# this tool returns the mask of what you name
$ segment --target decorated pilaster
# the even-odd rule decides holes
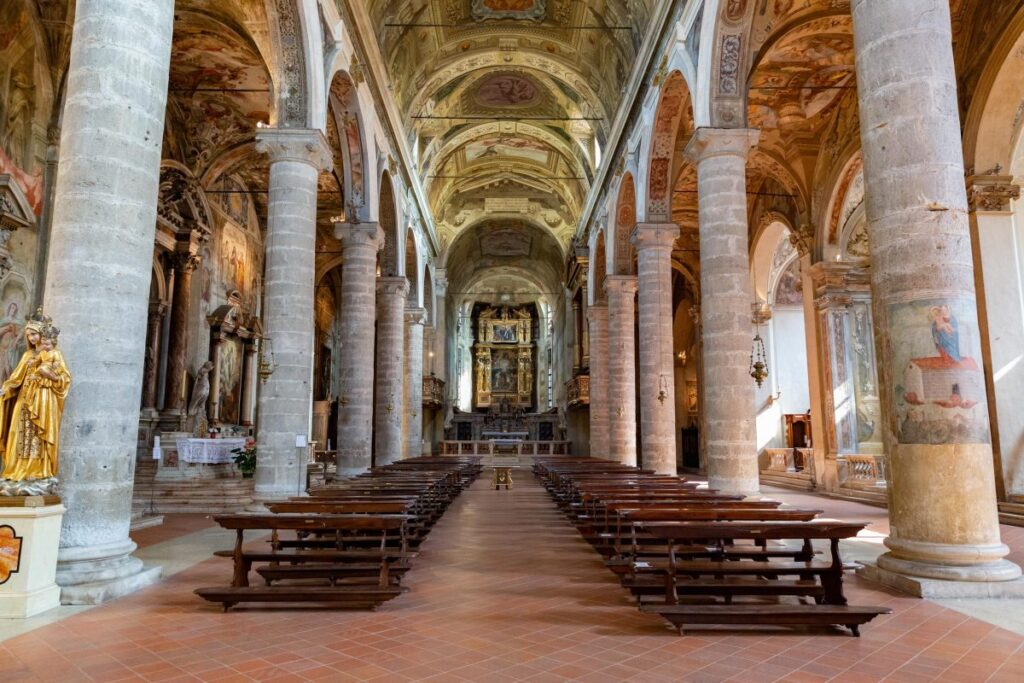
[[[605,278],[605,288],[608,301],[608,371],[609,451],[606,457],[630,465],[637,465],[636,380],[635,353],[635,300],[637,289],[637,280],[636,276],[610,275]]]
[[[405,306],[409,290],[408,280],[404,277],[382,277],[377,280],[377,344],[374,464],[378,466],[401,460],[404,446],[403,431],[404,400],[403,389],[405,349]]]
[[[966,582],[998,582],[1020,577],[1020,567],[1004,559],[1009,550],[1000,540],[987,395],[985,389],[964,176],[956,76],[953,61],[949,3],[944,0],[852,0],[854,31],[877,343],[881,381],[884,434],[889,466],[890,534],[885,543],[890,551],[879,557],[877,578],[895,583],[909,575],[922,594],[963,596]],[[992,594],[993,587],[981,586],[977,594]]]
[[[342,280],[339,324],[343,346],[339,363],[339,413],[337,455],[339,475],[350,476],[365,472],[372,464],[372,444],[374,368],[370,359],[374,358],[374,328],[377,254],[384,244],[384,234],[378,223],[336,223],[335,234],[342,244]]]
[[[1024,442],[1024,412],[1019,409],[1024,402],[1024,367],[1018,361],[1024,342],[1024,276],[1021,266],[1019,245],[1022,228],[1014,213],[1012,202],[1020,200],[1020,187],[1010,175],[975,175],[967,179],[971,231],[978,289],[979,318],[986,323],[981,326],[987,390],[992,423],[996,428],[993,434],[993,443],[1003,495],[1014,500],[1024,497],[1024,458],[1016,457],[1018,443]]]
[[[759,472],[755,426],[754,383],[748,372],[751,349],[751,338],[747,203],[745,180],[747,154],[758,138],[758,131],[744,129],[703,129],[695,132],[685,152],[697,165],[700,238],[703,399],[704,450],[710,487],[727,493],[753,495],[759,491]]]
[[[65,603],[97,603],[131,592],[157,580],[159,568],[147,568],[131,554],[137,546],[129,538],[141,384],[143,372],[161,153],[173,19],[173,0],[109,0],[77,2],[67,79],[44,306],[64,331],[59,346],[76,379],[67,399],[60,442],[61,495],[66,506],[58,558],[57,580]]]
[[[614,458],[609,448],[609,402],[608,309],[607,304],[595,304],[588,307],[590,350],[590,402],[589,411],[590,457]]]
[[[645,468],[653,469],[660,474],[675,474],[677,470],[675,424],[675,368],[673,351],[672,250],[679,233],[679,227],[673,223],[644,223],[636,226],[630,238],[637,252],[639,328],[642,332],[639,341],[642,461]]]
[[[305,487],[304,467],[306,450],[300,443],[310,439],[314,328],[314,273],[318,176],[320,171],[331,167],[331,152],[328,144],[320,131],[300,129],[271,129],[258,132],[256,149],[268,155],[270,161],[268,215],[265,264],[263,334],[276,366],[261,388],[258,401],[257,466],[255,477],[255,498],[261,501],[301,494]]]
[[[424,308],[406,308],[405,313],[405,366],[406,370],[405,381],[405,403],[404,412],[405,426],[404,430],[405,444],[402,459],[420,457],[422,449],[423,421],[422,415],[423,387],[423,348],[425,313]]]

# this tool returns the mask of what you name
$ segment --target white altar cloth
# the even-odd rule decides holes
[[[202,439],[198,438],[178,439],[177,444],[179,457],[184,463],[217,464],[233,463],[235,455],[231,450],[244,447],[246,438]]]

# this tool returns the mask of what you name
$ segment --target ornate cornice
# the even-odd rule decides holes
[[[1013,176],[1001,175],[973,175],[967,178],[967,192],[970,212],[1007,212],[1011,211],[1010,202],[1020,198],[1020,185],[1013,183]]]
[[[760,130],[740,128],[730,129],[704,127],[695,131],[684,151],[686,158],[698,163],[706,159],[718,156],[735,156],[747,159],[751,149],[757,145],[760,135]]]
[[[403,298],[407,297],[410,290],[410,286],[408,280],[404,277],[397,276],[393,277],[377,277],[376,290],[378,297],[385,296],[390,296]]]
[[[340,240],[344,248],[361,245],[372,246],[378,250],[383,248],[385,241],[385,235],[383,230],[377,222],[355,223],[339,223],[334,224],[336,239]]]
[[[630,235],[630,241],[636,248],[638,252],[649,249],[659,249],[671,251],[680,235],[680,230],[678,225],[674,223],[638,223]]]
[[[330,171],[333,166],[333,155],[329,144],[321,131],[309,129],[265,128],[259,130],[256,135],[256,150],[269,156],[271,163],[282,161],[290,161],[309,164],[319,171]]]

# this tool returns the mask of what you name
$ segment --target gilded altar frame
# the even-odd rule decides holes
[[[474,374],[475,402],[477,408],[488,408],[494,405],[508,404],[512,407],[526,408],[533,405],[534,367],[533,318],[528,309],[503,306],[487,308],[480,313],[477,324],[477,342],[474,348],[476,370]]]

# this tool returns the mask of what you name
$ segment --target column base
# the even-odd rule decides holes
[[[145,566],[141,560],[130,555],[138,547],[129,538],[122,542],[97,546],[61,548],[59,553],[56,580],[61,589],[60,599],[62,604],[73,605],[91,605],[100,604],[137,591],[157,582],[161,575],[162,568]]]
[[[1024,579],[1019,578],[1001,579],[977,579],[965,580],[928,578],[897,571],[867,561],[857,572],[857,575],[865,579],[916,597],[931,599],[958,598],[983,599],[992,598],[1004,599],[1009,598],[1024,598]],[[1021,569],[1009,561],[1003,560],[989,565],[972,568],[962,568],[950,567],[945,569],[969,569],[973,571],[987,568],[995,575],[1011,575],[1016,569],[1016,576],[1020,577]],[[907,565],[906,569],[917,571],[921,569],[921,563],[894,560],[899,566]],[[879,560],[887,556],[883,555]]]

